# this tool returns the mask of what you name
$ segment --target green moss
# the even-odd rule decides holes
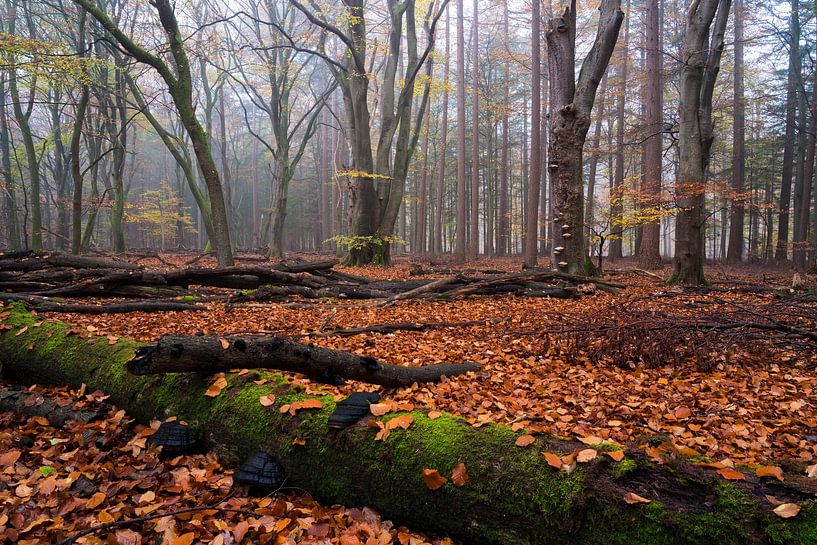
[[[637,469],[638,465],[635,460],[626,458],[621,461],[613,464],[610,469],[610,473],[613,478],[618,480],[629,474]]]

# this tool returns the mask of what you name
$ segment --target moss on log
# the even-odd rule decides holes
[[[228,462],[238,463],[244,455],[259,448],[278,458],[290,476],[290,484],[303,487],[323,502],[372,507],[398,523],[446,534],[470,544],[713,544],[759,543],[804,545],[817,543],[817,502],[805,492],[787,484],[728,483],[709,472],[686,466],[655,466],[634,453],[618,464],[603,456],[568,475],[549,466],[540,451],[570,452],[576,445],[542,438],[527,448],[515,447],[516,432],[500,424],[475,428],[448,414],[431,421],[423,412],[413,411],[414,421],[407,430],[395,429],[385,441],[374,441],[375,430],[362,423],[338,432],[328,430],[327,422],[335,404],[331,396],[321,397],[323,409],[302,410],[295,416],[280,413],[281,405],[305,398],[279,375],[260,372],[228,376],[228,386],[215,398],[205,397],[206,379],[190,374],[134,377],[124,367],[140,344],[123,338],[114,346],[69,334],[70,326],[60,323],[43,323],[17,305],[5,321],[13,329],[0,333],[0,363],[4,377],[26,383],[86,385],[109,394],[111,401],[142,421],[176,415],[194,424],[205,442]],[[450,481],[434,492],[423,484],[422,470],[431,467],[447,477],[458,463],[465,463],[470,478],[465,486],[457,488]],[[803,508],[797,517],[785,520],[773,515],[764,493],[797,500]],[[621,499],[627,490],[652,497],[651,504],[628,505]],[[260,396],[274,392],[277,401],[271,408],[260,405]],[[260,375],[271,380],[265,385],[254,384]],[[305,440],[303,445],[293,444],[295,437]]]

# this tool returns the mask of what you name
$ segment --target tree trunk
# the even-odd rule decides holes
[[[645,542],[674,545],[717,542],[726,545],[769,542],[784,534],[789,543],[807,544],[817,518],[813,502],[804,502],[799,516],[785,521],[771,514],[771,504],[755,500],[771,493],[784,501],[814,494],[802,490],[809,480],[787,475],[786,482],[773,485],[725,482],[720,476],[678,459],[671,470],[647,461],[639,450],[628,451],[626,462],[615,464],[606,455],[578,465],[571,474],[550,467],[540,451],[572,452],[586,445],[549,438],[523,449],[513,445],[518,435],[505,426],[491,424],[476,428],[449,414],[432,420],[420,411],[390,415],[382,420],[410,415],[413,420],[407,429],[394,428],[386,440],[374,440],[375,431],[364,422],[340,431],[330,431],[326,423],[336,404],[331,395],[319,397],[321,409],[280,410],[305,397],[286,385],[279,375],[266,373],[229,374],[226,387],[215,397],[205,396],[209,381],[195,373],[140,377],[128,376],[124,366],[139,346],[133,340],[121,339],[113,346],[67,334],[68,324],[47,322],[32,328],[38,318],[16,308],[5,323],[14,329],[0,334],[0,361],[5,378],[27,383],[86,385],[89,390],[100,389],[110,396],[109,400],[143,423],[172,416],[196,424],[198,436],[228,464],[238,464],[260,449],[279,460],[288,475],[288,485],[304,488],[320,502],[373,507],[385,518],[477,545],[505,545]],[[457,464],[464,464],[469,477],[463,487],[448,483],[433,492],[423,483],[423,470],[435,469],[447,477]],[[628,505],[622,499],[629,491],[655,500],[650,506]],[[275,395],[274,405],[266,408],[258,399]],[[267,384],[252,383],[266,378]]]
[[[0,157],[3,174],[3,209],[7,231],[8,248],[12,251],[18,251],[22,249],[22,240],[16,207],[15,188],[15,183],[12,175],[10,141],[8,120],[6,110],[7,105],[6,101],[5,74],[0,76]]]
[[[565,9],[562,16],[551,20],[547,34],[550,78],[551,132],[548,157],[554,211],[553,248],[555,259],[554,267],[563,272],[578,274],[585,272],[585,262],[588,257],[584,235],[584,198],[582,168],[583,147],[590,124],[590,117],[597,90],[615,46],[623,17],[619,0],[602,0],[601,11],[596,38],[582,65],[578,80],[575,79],[575,58],[576,4],[575,0]]]
[[[531,125],[530,133],[531,137],[529,166],[528,189],[526,208],[525,247],[523,256],[525,265],[532,267],[537,266],[538,248],[539,209],[541,170],[542,153],[541,136],[541,34],[541,11],[540,0],[533,0],[531,15],[531,109],[530,113]]]
[[[619,83],[616,106],[616,130],[615,173],[611,186],[611,240],[609,250],[609,257],[614,260],[623,257],[623,238],[622,219],[625,181],[624,154],[624,130],[626,97],[628,84],[629,36],[630,12],[630,4],[628,0],[625,17],[623,39],[620,50]]]
[[[641,192],[642,206],[655,211],[660,207],[662,171],[663,94],[662,43],[660,31],[660,0],[647,0],[645,25],[646,47],[646,128],[648,135],[644,145],[644,163]],[[657,220],[645,222],[642,227],[641,242],[638,247],[639,268],[649,270],[661,269],[660,238],[661,225],[659,216]]]
[[[608,75],[606,71],[600,89],[600,99],[598,115],[595,122],[591,147],[592,156],[590,162],[587,183],[587,196],[585,208],[585,230],[584,234],[588,247],[592,247],[593,241],[594,214],[595,208],[595,192],[599,158],[601,154],[600,148],[601,138],[601,126],[605,113],[605,106],[607,90]]]
[[[465,169],[465,123],[466,119],[465,108],[465,82],[464,27],[463,0],[457,0],[457,173],[456,206],[455,263],[463,263],[466,258],[466,192]]]
[[[432,231],[432,252],[437,256],[443,253],[443,221],[444,189],[446,177],[446,167],[448,131],[449,84],[450,66],[450,12],[446,4],[446,41],[444,67],[441,129],[435,187],[434,223]]]
[[[727,261],[735,264],[743,260],[745,200],[743,195],[745,183],[745,114],[744,91],[744,58],[743,43],[744,35],[743,31],[744,23],[743,0],[735,0],[734,9],[734,71],[733,94],[733,137],[732,160],[732,188],[734,193],[731,204],[729,227],[729,240],[727,252]]]
[[[799,0],[791,0],[791,14],[789,30],[790,34],[789,50],[790,50],[788,70],[784,149],[781,179],[781,186],[778,213],[778,239],[774,258],[778,261],[788,260],[789,229],[792,182],[796,140],[797,106],[798,93],[797,86],[800,61],[799,43],[800,37]]]
[[[472,13],[472,90],[472,114],[471,118],[472,128],[470,213],[470,229],[468,250],[467,254],[469,259],[475,260],[479,253],[479,228],[480,178],[481,167],[480,162],[480,128],[479,87],[479,9],[478,0],[473,0]]]
[[[677,200],[679,208],[676,223],[675,269],[672,281],[688,285],[698,285],[706,283],[703,266],[705,255],[704,233],[705,219],[705,182],[710,150],[713,141],[712,118],[712,97],[724,44],[723,38],[729,14],[730,0],[704,0],[688,11],[682,56],[683,62],[680,81],[679,130],[679,179]],[[711,43],[709,40],[711,26]]]

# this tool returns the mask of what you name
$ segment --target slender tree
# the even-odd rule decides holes
[[[532,267],[537,265],[538,249],[539,209],[542,154],[541,133],[541,31],[541,9],[540,0],[533,0],[531,15],[531,111],[530,115],[531,125],[530,133],[531,137],[529,167],[528,190],[526,210],[525,246],[523,256],[525,265]],[[575,23],[575,13],[573,15]]]

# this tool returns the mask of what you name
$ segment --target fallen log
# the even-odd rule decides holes
[[[119,303],[109,303],[98,305],[58,302],[48,298],[34,295],[18,294],[0,294],[0,301],[10,302],[15,301],[24,303],[28,307],[41,312],[75,313],[82,314],[105,314],[139,312],[192,311],[206,310],[207,307],[181,301],[155,301],[151,300]]]
[[[459,328],[501,322],[503,319],[488,319],[486,320],[476,320],[461,322],[415,322],[393,323],[376,324],[368,326],[345,328],[337,328],[326,332],[310,333],[304,334],[299,336],[306,337],[329,337],[334,336],[347,337],[369,333],[388,334],[397,331],[424,331],[434,329]]]
[[[577,466],[571,474],[550,467],[541,452],[571,453],[582,444],[542,438],[525,448],[513,445],[518,435],[506,426],[491,424],[476,428],[449,414],[432,420],[420,411],[387,415],[384,419],[409,415],[414,419],[407,429],[395,428],[385,440],[375,441],[375,429],[363,422],[340,431],[331,431],[326,424],[336,405],[331,394],[318,398],[323,408],[299,410],[294,416],[282,407],[305,398],[275,375],[261,372],[226,376],[228,384],[217,397],[207,397],[208,381],[195,373],[129,377],[124,366],[140,345],[124,338],[115,345],[88,342],[76,335],[66,335],[70,325],[48,322],[33,328],[36,317],[16,306],[4,323],[13,329],[0,334],[0,361],[4,377],[26,383],[86,385],[110,395],[109,400],[143,423],[173,416],[196,424],[199,437],[228,464],[237,464],[259,449],[276,458],[286,470],[290,484],[308,490],[318,501],[376,508],[384,518],[476,545],[587,544],[721,544],[728,545],[767,544],[813,545],[817,524],[817,504],[808,479],[787,474],[785,482],[765,483],[750,475],[746,481],[729,482],[714,473],[677,461],[669,468],[651,462],[629,450],[623,462],[615,463],[605,455]],[[450,480],[435,491],[423,483],[423,470],[434,469],[447,478],[459,463],[464,465],[469,476],[464,486],[454,486]],[[763,496],[800,503],[801,511],[795,518],[782,519],[770,512],[773,507]],[[628,504],[623,497],[630,492],[649,498],[651,503]],[[276,402],[267,408],[258,399],[274,394]]]
[[[236,369],[272,369],[300,373],[318,381],[331,383],[339,378],[392,387],[410,386],[415,383],[437,382],[444,376],[452,376],[479,370],[480,366],[472,363],[454,364],[439,364],[416,367],[399,366],[381,362],[374,358],[318,346],[299,343],[278,335],[254,336],[195,336],[165,335],[155,345],[142,347],[136,355],[125,367],[135,375],[193,372],[205,375]]]

